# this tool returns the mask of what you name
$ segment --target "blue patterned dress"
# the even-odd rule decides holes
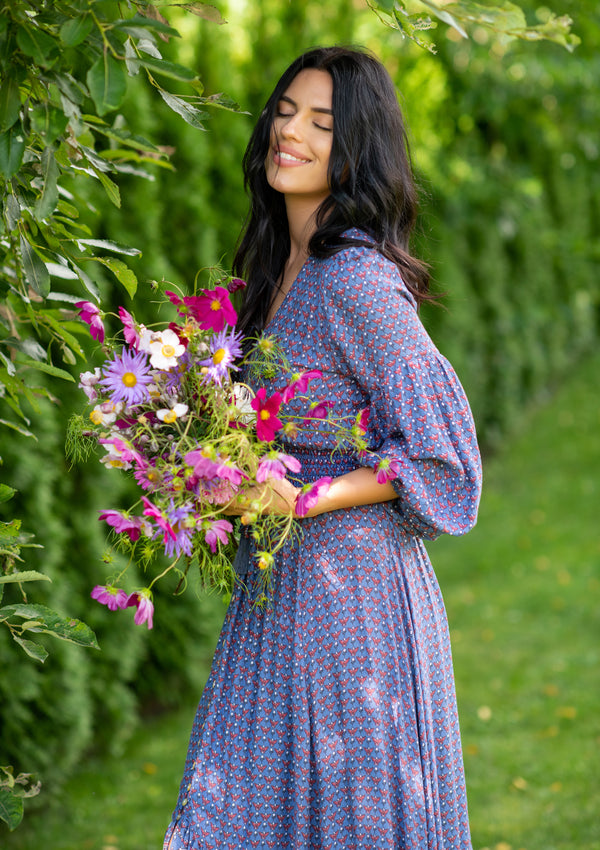
[[[341,510],[302,520],[302,539],[287,543],[276,559],[271,608],[253,609],[250,595],[240,587],[234,591],[193,728],[179,798],[165,841],[165,850],[449,850],[471,849],[449,637],[444,604],[421,538],[464,534],[475,522],[480,490],[480,460],[470,408],[458,379],[425,332],[396,267],[372,248],[348,247],[327,260],[308,259],[268,329],[281,340],[294,370],[321,369],[324,379],[311,385],[314,396],[335,401],[334,414],[353,415],[370,405],[369,438],[373,450],[399,464],[396,501]],[[305,482],[377,462],[347,453],[331,456],[332,436],[315,430],[284,449],[300,458]],[[246,581],[251,587],[256,578],[256,562],[250,557]]]

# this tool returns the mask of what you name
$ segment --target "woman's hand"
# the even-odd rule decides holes
[[[287,516],[291,515],[296,516],[295,505],[300,489],[292,484],[288,479],[269,478],[264,484],[259,484],[237,495],[223,511],[224,514],[241,516],[246,515],[272,513]]]

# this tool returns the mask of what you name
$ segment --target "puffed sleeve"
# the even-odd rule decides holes
[[[409,533],[432,540],[444,532],[460,536],[475,524],[481,488],[481,464],[472,414],[462,386],[448,361],[439,353],[419,320],[413,297],[403,284],[396,266],[372,248],[350,248],[338,253],[326,263],[327,269],[320,286],[327,341],[332,357],[359,386],[362,394],[370,402],[369,442],[377,456],[367,455],[360,463],[374,468],[382,457],[395,462],[396,477],[390,481],[399,495],[396,504],[403,526]]]

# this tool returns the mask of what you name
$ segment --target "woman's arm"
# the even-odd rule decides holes
[[[308,512],[305,516],[312,517],[327,512],[354,507],[361,505],[378,503],[396,499],[398,495],[393,486],[388,482],[381,484],[377,482],[375,470],[363,467],[333,479],[329,489]],[[254,499],[262,505],[262,512],[269,513],[289,514],[294,508],[300,489],[286,479],[271,479],[262,486],[257,486],[243,502],[236,500],[224,511],[228,514],[241,515],[247,512]]]

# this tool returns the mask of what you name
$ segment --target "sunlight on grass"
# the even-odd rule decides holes
[[[519,435],[486,465],[486,485],[478,527],[464,539],[442,539],[429,547],[445,595],[452,631],[472,825],[474,850],[600,850],[600,799],[597,770],[600,733],[597,708],[600,643],[598,631],[600,463],[600,357],[581,367],[571,383],[543,408],[532,412]],[[175,801],[195,706],[191,700],[180,712],[149,723],[136,736],[121,759],[89,759],[66,788],[61,806],[31,818],[11,836],[1,835],[5,850],[158,850]]]

